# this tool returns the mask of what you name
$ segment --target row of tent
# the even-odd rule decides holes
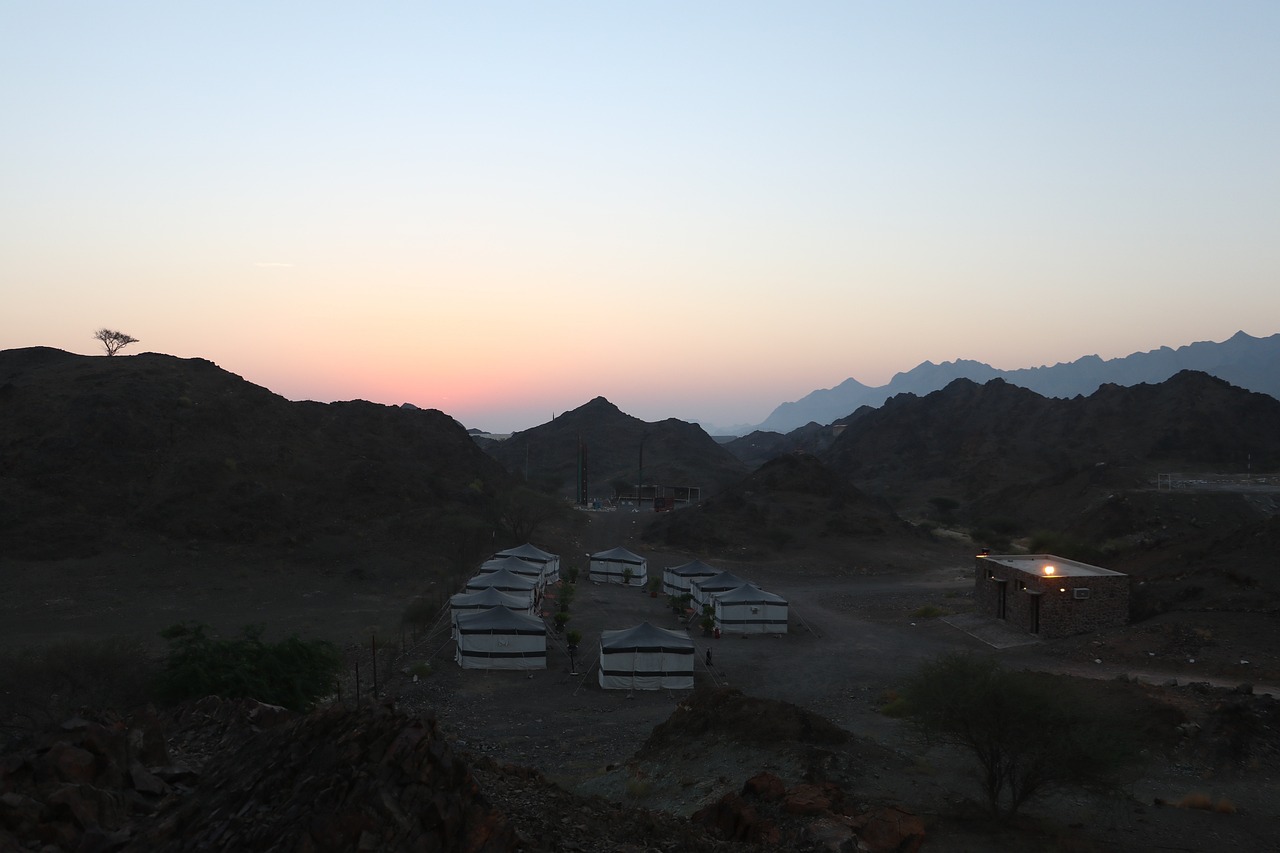
[[[542,590],[559,579],[559,558],[528,544],[492,555],[466,585],[465,591],[450,598],[450,615],[457,647],[455,660],[463,669],[545,669],[547,665],[547,626],[535,612]],[[684,633],[662,629],[645,622],[632,628],[601,632],[598,684],[604,689],[693,689],[694,642]],[[591,556],[590,577],[597,582],[645,584],[648,578],[645,559],[619,547]]]
[[[678,598],[687,593],[698,611],[711,604],[716,625],[721,631],[745,634],[787,634],[789,607],[787,600],[731,573],[717,569],[698,559],[680,566],[663,569],[663,592]]]
[[[544,589],[559,580],[559,557],[527,543],[497,553],[481,564],[478,573],[467,582],[464,591],[449,598],[450,620],[457,645],[455,660],[463,668],[496,669],[546,669],[546,625],[535,612]]]
[[[599,650],[598,683],[603,689],[691,689],[694,685],[694,642],[687,634],[660,628],[646,622],[632,628],[602,631]],[[540,618],[501,607],[461,615],[457,624],[457,661],[463,669],[507,669],[522,670],[546,668],[546,626]]]

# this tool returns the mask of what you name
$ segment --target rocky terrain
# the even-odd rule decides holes
[[[1276,493],[1269,483],[1220,485],[1207,472],[1276,469],[1279,403],[1194,373],[1154,386],[1102,389],[1087,398],[1053,401],[1005,383],[960,384],[802,431],[795,444],[767,441],[737,458],[692,425],[631,419],[602,398],[485,451],[447,414],[364,404],[289,403],[202,360],[153,355],[93,359],[40,348],[0,352],[0,563],[8,587],[0,605],[0,637],[10,651],[74,638],[101,650],[154,655],[159,629],[189,618],[227,634],[252,623],[338,642],[353,661],[376,639],[386,677],[375,701],[355,704],[350,689],[316,715],[296,718],[264,705],[212,700],[146,713],[99,684],[60,683],[47,698],[7,690],[1,710],[21,693],[59,727],[10,726],[0,787],[0,849],[188,849],[196,838],[209,849],[394,849],[557,850],[902,849],[972,850],[1115,849],[1262,849],[1274,841],[1275,686],[1280,680]],[[559,637],[548,669],[533,676],[463,672],[449,662],[448,638],[402,622],[409,602],[440,606],[480,559],[538,529],[537,542],[581,570],[587,553],[620,545],[650,556],[650,573],[699,557],[788,597],[794,626],[784,638],[719,640],[694,693],[616,696],[572,673]],[[913,664],[954,648],[996,655],[1003,664],[1088,682],[1092,693],[1135,709],[1155,760],[1123,798],[1104,801],[1066,795],[1042,801],[1021,824],[996,827],[977,819],[960,757],[916,743],[878,709]],[[1036,544],[1133,574],[1133,625],[1096,634],[997,650],[934,615],[966,613],[974,548],[997,543],[1016,549]],[[571,486],[581,433],[598,487],[628,481],[642,443],[646,481],[703,485],[704,501],[672,513],[575,512],[518,484]],[[581,586],[571,625],[588,633],[672,616],[662,601],[634,591]],[[1210,798],[1210,809],[1175,806],[1198,791]],[[75,713],[74,695],[113,700]],[[1189,474],[1175,489],[1155,479],[1166,470]]]
[[[673,419],[648,423],[626,414],[600,396],[575,409],[558,415],[552,421],[517,433],[500,442],[482,442],[485,450],[511,470],[545,491],[576,500],[579,475],[585,478],[588,499],[610,499],[616,491],[632,489],[641,475],[645,485],[698,487],[703,496],[713,494],[741,478],[748,469],[695,424]]]

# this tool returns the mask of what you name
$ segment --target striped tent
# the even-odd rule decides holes
[[[464,669],[503,669],[512,670],[545,669],[547,664],[546,641],[546,627],[541,619],[502,607],[459,615],[456,636],[457,649],[454,660]]]
[[[627,580],[626,571],[631,571],[630,585],[643,586],[647,583],[647,562],[645,558],[621,547],[592,554],[590,558],[589,579],[595,583],[609,583],[624,584]]]
[[[679,566],[663,569],[663,593],[670,595],[679,595],[692,592],[691,585],[694,580],[709,578],[721,573],[721,571],[697,559],[693,561]]]
[[[746,584],[745,580],[727,571],[708,578],[694,579],[691,584],[694,603],[700,608],[711,603],[714,596]]]
[[[788,601],[780,596],[766,591],[753,584],[747,583],[730,590],[716,594],[713,599],[715,624],[725,633],[754,634],[786,634],[788,625]]]
[[[662,629],[645,622],[633,628],[602,631],[600,641],[599,684],[602,688],[646,690],[667,689],[693,689],[694,643],[685,633]]]
[[[537,564],[543,567],[543,584],[554,584],[559,580],[560,564],[559,556],[542,550],[527,542],[526,544],[495,553],[492,558],[513,556],[529,562]]]

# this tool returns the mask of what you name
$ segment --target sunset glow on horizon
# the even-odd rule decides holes
[[[1280,4],[1092,1],[1066,5],[819,2],[797,6],[752,3],[291,5],[11,4],[0,13],[0,93],[7,111],[0,142],[0,349],[44,345],[93,355],[95,328],[117,328],[141,340],[126,351],[204,358],[290,399],[359,399],[440,409],[468,426],[498,432],[526,429],[601,395],[644,421],[676,417],[722,427],[762,422],[776,406],[851,378],[875,387],[922,362],[973,359],[1003,369],[1022,368],[1280,330]]]

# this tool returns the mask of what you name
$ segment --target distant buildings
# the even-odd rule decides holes
[[[991,555],[979,555],[975,561],[975,601],[977,613],[1002,620],[1029,633],[1048,639],[1126,625],[1129,612],[1129,577],[1121,573],[1047,554],[1019,555]]]

